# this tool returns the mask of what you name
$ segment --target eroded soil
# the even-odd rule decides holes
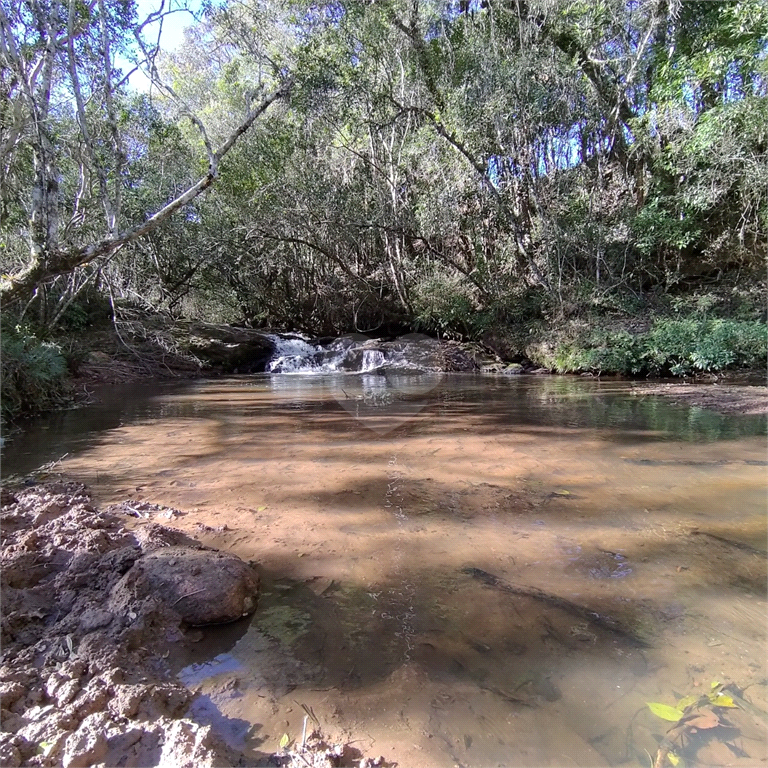
[[[243,755],[227,746],[211,727],[194,720],[195,695],[172,675],[166,662],[171,648],[179,650],[190,641],[180,613],[158,596],[147,594],[141,599],[132,599],[130,590],[121,587],[124,574],[149,553],[178,552],[180,545],[196,547],[198,543],[179,531],[150,521],[136,527],[120,503],[107,510],[97,509],[84,485],[60,479],[39,484],[2,489],[2,637],[0,763],[5,768],[17,766],[167,766],[189,768],[243,764]],[[305,765],[328,767],[344,764],[345,746],[327,745],[312,727],[305,748],[294,755],[263,756],[262,765],[290,765],[294,757]],[[159,519],[173,519],[179,512],[156,505],[144,505],[143,511]]]

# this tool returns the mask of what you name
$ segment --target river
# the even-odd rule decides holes
[[[202,694],[192,709],[256,762],[277,749],[283,735],[296,742],[315,717],[326,736],[403,766],[476,766],[647,765],[668,725],[645,706],[709,690],[713,682],[733,683],[754,703],[766,710],[766,418],[724,415],[633,394],[628,383],[561,377],[373,373],[362,375],[266,375],[109,388],[95,405],[34,420],[3,449],[3,474],[28,472],[46,462],[90,485],[99,504],[131,498],[175,507],[185,513],[169,522],[205,543],[257,562],[263,590],[256,615],[233,625],[197,630],[193,651],[169,655],[175,674]],[[768,757],[764,729],[723,723],[696,746],[702,764],[763,765]]]

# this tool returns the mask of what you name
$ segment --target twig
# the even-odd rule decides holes
[[[624,626],[617,620],[593,611],[586,607],[572,602],[564,598],[544,592],[534,587],[518,586],[507,582],[492,574],[475,567],[465,567],[462,572],[475,578],[488,586],[510,594],[527,597],[534,599],[584,619],[604,629],[624,637],[631,642],[642,647],[646,647],[650,644],[643,638],[638,636],[629,628]]]
[[[206,591],[206,588],[202,588],[192,592],[184,594],[171,604],[171,607],[174,607],[177,603],[186,598],[202,592]]]
[[[737,549],[764,557],[766,556],[766,552],[762,550],[745,543],[736,541],[695,528],[689,531],[689,535],[698,535],[706,537],[726,545]]]

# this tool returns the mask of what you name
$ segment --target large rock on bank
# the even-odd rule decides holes
[[[259,579],[255,571],[238,557],[226,553],[179,546],[173,546],[156,550],[139,559],[114,587],[111,598],[113,609],[124,603],[128,605],[151,595],[178,613],[187,624],[195,626],[230,622],[252,613],[257,606]]]
[[[178,322],[173,331],[181,348],[207,365],[227,373],[251,373],[264,371],[274,349],[274,342],[267,333],[256,330],[225,325],[196,322]]]

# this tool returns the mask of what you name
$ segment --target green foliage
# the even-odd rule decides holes
[[[2,334],[2,356],[0,363],[2,416],[6,418],[20,414],[40,411],[62,405],[67,400],[66,362],[59,345],[40,340],[27,329],[19,326],[9,327],[7,323],[3,323]]]
[[[649,702],[648,707],[654,715],[664,720],[677,723],[686,714],[683,710],[661,703],[653,702]]]
[[[768,8],[761,0],[677,3],[555,0],[545,3],[348,2],[297,0],[244,0],[209,6],[178,49],[158,57],[158,70],[174,90],[138,94],[116,84],[112,95],[119,137],[108,126],[98,12],[78,3],[77,61],[88,102],[82,119],[69,106],[50,110],[44,131],[28,131],[33,123],[18,74],[0,111],[0,121],[19,128],[0,183],[0,271],[15,272],[28,260],[31,217],[38,136],[52,136],[59,223],[62,251],[103,236],[103,186],[121,205],[118,230],[137,225],[198,180],[208,167],[204,133],[215,148],[277,79],[291,78],[291,95],[256,121],[221,162],[214,186],[157,230],[112,257],[77,269],[114,294],[159,311],[319,333],[411,327],[446,336],[473,338],[507,328],[523,336],[539,317],[576,316],[583,312],[637,314],[678,312],[677,326],[660,321],[642,338],[622,332],[584,334],[542,354],[550,368],[640,375],[683,374],[760,364],[764,341],[752,327],[717,324],[711,314],[746,322],[766,319],[759,300],[711,293],[686,302],[697,280],[759,285],[764,271],[768,223],[768,60],[765,55]],[[50,317],[52,302],[77,290],[82,281],[60,273],[40,291],[27,316]],[[106,0],[113,46],[130,46],[133,4]],[[74,302],[62,319],[64,329],[80,334],[89,326],[88,310]],[[68,50],[59,51],[56,82],[69,89]],[[79,120],[86,119],[95,158],[84,152]],[[27,45],[39,45],[42,28],[29,17]],[[45,6],[21,3],[32,12],[45,14]]]
[[[558,344],[549,358],[544,361],[546,365],[560,373],[587,371],[635,376],[640,375],[661,375],[684,376],[700,372],[714,373],[737,368],[754,368],[765,366],[768,356],[768,329],[764,323],[757,321],[738,321],[722,319],[703,320],[695,318],[682,319],[657,319],[648,332],[634,335],[625,331],[614,332],[598,331],[585,334],[581,338]]]
[[[717,372],[732,368],[752,368],[766,364],[768,341],[766,334],[766,325],[760,322],[736,321],[722,319],[706,320],[688,319],[657,321],[642,341],[644,348],[642,358],[649,373],[656,374],[668,372],[675,376],[691,374],[698,371]]]
[[[665,253],[682,251],[691,245],[701,234],[696,221],[675,210],[674,199],[656,198],[648,202],[637,214],[632,221],[632,229],[636,246],[643,255],[656,255]]]
[[[442,274],[435,274],[424,279],[415,288],[413,302],[417,327],[422,330],[449,337],[462,337],[471,335],[475,324],[475,308],[469,289],[457,278],[447,278]]]
[[[90,327],[110,321],[112,316],[112,308],[107,297],[92,288],[83,292],[65,309],[58,323],[58,327],[65,332],[81,333]]]

